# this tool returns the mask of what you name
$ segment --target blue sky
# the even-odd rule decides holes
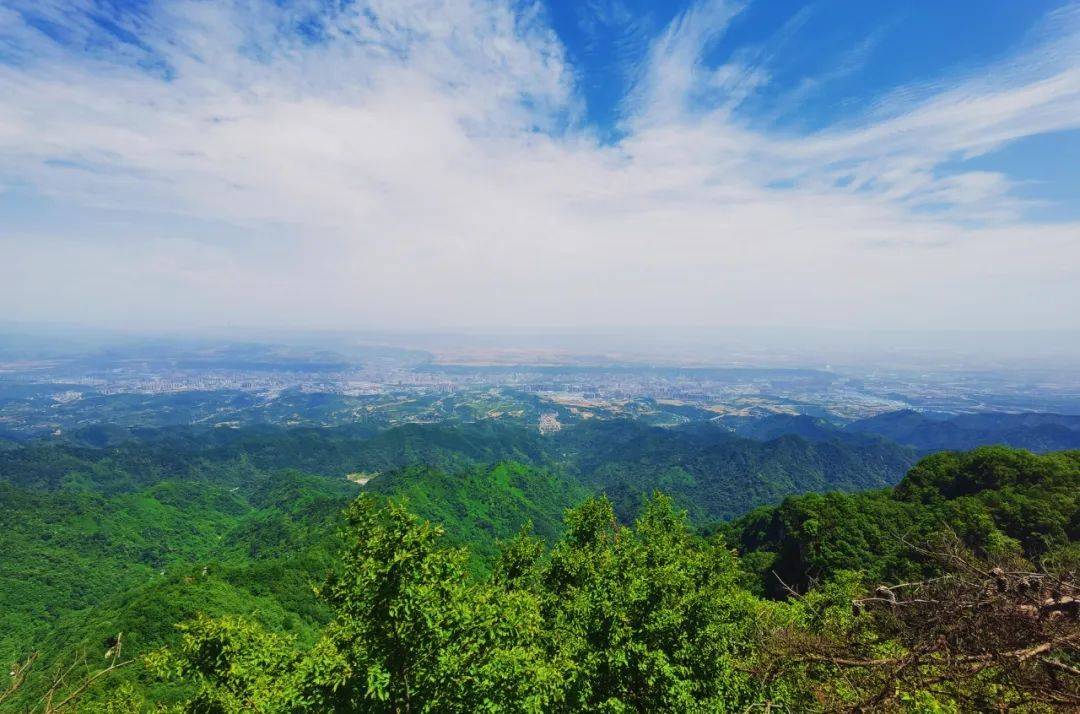
[[[854,2],[584,0],[540,3],[499,0],[244,0],[202,1],[0,0],[0,287],[10,318],[156,327],[235,324],[315,327],[708,326],[1080,329],[1080,4],[1060,1]]]
[[[878,100],[885,92],[916,82],[942,81],[957,71],[977,71],[980,66],[1005,57],[1051,12],[1065,5],[1061,2],[989,2],[973,0],[951,2],[871,3],[855,0],[836,0],[811,3],[785,2],[748,3],[706,51],[702,63],[715,68],[744,55],[769,75],[769,82],[739,110],[749,120],[764,120],[771,128],[798,132],[819,129],[841,119],[855,107]],[[616,133],[626,93],[632,88],[636,69],[645,59],[650,42],[691,5],[687,2],[619,1],[551,2],[547,5],[553,27],[566,48],[584,96],[589,120],[603,132]],[[801,101],[787,101],[797,92]]]

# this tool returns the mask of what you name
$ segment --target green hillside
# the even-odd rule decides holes
[[[526,529],[502,545],[488,575],[471,573],[468,549],[450,546],[442,528],[417,517],[401,504],[366,494],[348,506],[339,560],[316,587],[323,617],[290,620],[287,612],[222,575],[188,576],[130,597],[117,625],[161,627],[145,622],[146,614],[175,603],[181,631],[113,675],[108,686],[92,686],[81,699],[91,711],[140,711],[162,706],[186,712],[465,711],[781,711],[1057,711],[1080,696],[1076,677],[1076,577],[1061,568],[1031,569],[1031,563],[1012,553],[1007,570],[970,550],[952,550],[960,564],[941,559],[936,577],[866,590],[855,573],[841,570],[822,577],[806,594],[777,600],[755,595],[740,560],[720,534],[700,537],[670,499],[656,495],[630,526],[619,525],[610,501],[595,497],[566,513],[561,537],[549,547]],[[1009,468],[1010,453],[976,455],[985,466]]]
[[[943,452],[920,460],[895,489],[852,494],[834,493],[790,497],[778,506],[762,507],[730,524],[725,531],[760,571],[765,589],[775,594],[784,589],[777,575],[787,584],[804,590],[814,579],[828,579],[845,570],[861,570],[870,582],[898,581],[932,574],[936,566],[932,553],[920,553],[914,546],[930,543],[934,534],[948,533],[979,555],[990,557],[1020,556],[1034,563],[1080,562],[1076,544],[1080,536],[1080,450],[1039,455],[1006,447],[982,447],[969,452]]]
[[[852,706],[890,675],[884,665],[824,665],[813,657],[892,663],[896,652],[927,645],[909,623],[851,605],[885,583],[934,581],[954,567],[939,556],[947,551],[980,566],[1003,563],[1013,572],[1066,573],[1077,564],[1079,452],[1036,455],[1002,447],[927,456],[890,490],[911,453],[884,441],[807,440],[793,435],[757,442],[709,426],[663,429],[627,422],[585,424],[545,437],[512,427],[415,425],[376,433],[347,429],[175,429],[113,434],[103,448],[69,441],[39,442],[0,452],[1,525],[10,544],[0,556],[0,652],[12,662],[36,650],[40,657],[3,706],[18,712],[40,698],[60,665],[75,662],[70,681],[100,670],[121,632],[124,654],[135,659],[81,696],[84,707],[127,711],[167,704],[189,711],[356,711],[402,710],[403,696],[434,710],[643,711],[722,711],[769,703],[798,710]],[[887,701],[954,703],[1023,689],[1017,682],[963,683],[961,691],[925,693],[935,665]],[[1019,644],[1062,635],[1067,618],[1011,638]],[[1029,587],[1026,597],[1059,597]],[[716,519],[742,514],[735,522],[715,526]]]
[[[667,492],[698,521],[730,519],[762,504],[777,502],[786,495],[825,490],[858,490],[894,485],[914,462],[913,452],[886,441],[852,444],[838,440],[812,441],[789,434],[766,442],[740,437],[706,424],[674,429],[653,428],[636,422],[618,421],[584,424],[560,434],[557,443],[559,454],[585,484],[610,496],[620,517],[628,520],[654,488]]]

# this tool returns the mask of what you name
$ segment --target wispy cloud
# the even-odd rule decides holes
[[[704,59],[743,9],[739,3],[707,1],[694,5],[651,41],[627,104],[627,135],[616,145],[601,144],[583,118],[574,72],[541,7],[491,0],[362,2],[330,12],[325,3],[173,2],[107,17],[93,1],[24,3],[0,3],[0,183],[49,197],[56,209],[139,213],[135,229],[120,229],[98,222],[63,230],[0,226],[0,298],[26,320],[57,315],[99,321],[243,322],[324,325],[767,324],[1078,327],[1080,301],[1080,225],[1027,222],[1008,175],[944,170],[946,164],[1030,135],[1080,127],[1080,75],[1076,10],[1056,14],[1017,54],[979,71],[897,91],[842,123],[808,135],[774,134],[733,109],[770,79],[764,54],[712,68]],[[208,240],[177,229],[177,223],[195,219],[222,227]]]

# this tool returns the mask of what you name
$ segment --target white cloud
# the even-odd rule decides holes
[[[133,229],[95,222],[45,230],[30,220],[0,222],[0,297],[15,319],[59,318],[147,325],[240,323],[319,326],[696,325],[796,325],[927,327],[1080,327],[1080,225],[1024,222],[1008,176],[984,172],[942,175],[940,165],[1028,135],[1080,126],[1080,91],[1075,14],[1056,17],[1057,32],[985,73],[893,95],[874,110],[811,136],[776,136],[735,119],[734,105],[769,79],[761,61],[708,69],[702,55],[740,9],[732,3],[705,2],[680,17],[655,41],[628,105],[627,136],[614,146],[598,143],[584,124],[571,68],[539,9],[491,0],[437,2],[371,1],[322,18],[322,42],[302,42],[293,30],[310,12],[269,3],[171,2],[124,22],[144,46],[74,42],[102,34],[72,3],[33,5],[72,36],[62,45],[0,6],[0,50],[17,61],[0,66],[0,183],[48,195],[61,212],[77,208],[140,216]],[[202,240],[176,227],[194,218],[224,227]],[[697,101],[704,86],[718,101],[706,112]]]

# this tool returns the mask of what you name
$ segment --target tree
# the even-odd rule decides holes
[[[541,623],[538,598],[529,593],[470,578],[465,550],[443,546],[441,529],[410,514],[403,503],[391,501],[380,507],[374,497],[363,496],[347,509],[346,547],[340,568],[317,591],[335,610],[335,618],[309,652],[298,652],[293,641],[236,618],[201,619],[187,625],[180,650],[157,653],[152,662],[158,673],[198,682],[198,693],[191,705],[227,712],[255,709],[262,711],[500,711],[508,708],[546,712],[558,697],[560,680],[559,671],[548,663],[539,644]]]
[[[119,633],[106,644],[107,648],[104,655],[104,666],[98,668],[90,667],[85,653],[79,653],[69,662],[62,662],[48,675],[44,693],[32,704],[22,708],[25,714],[57,714],[61,712],[78,710],[83,697],[96,683],[107,680],[114,672],[131,664],[135,660],[123,658],[123,634]],[[25,684],[28,675],[38,661],[38,654],[34,653],[21,662],[13,664],[10,672],[8,685],[0,694],[0,706],[9,703]],[[118,703],[124,700],[134,702],[139,698],[128,689],[116,692],[112,702]],[[112,711],[107,705],[100,708],[104,711]]]
[[[1046,711],[1080,709],[1080,590],[1073,572],[1033,572],[1022,559],[1013,559],[992,564],[978,559],[956,539],[941,540],[925,553],[942,561],[943,575],[934,578],[875,587],[873,591],[851,599],[852,614],[835,618],[834,625],[778,630],[766,646],[776,662],[797,670],[800,662],[808,666],[803,676],[816,683],[823,709],[842,711]],[[835,609],[844,602],[844,592],[833,585],[796,597],[800,606],[810,611],[826,602]]]

